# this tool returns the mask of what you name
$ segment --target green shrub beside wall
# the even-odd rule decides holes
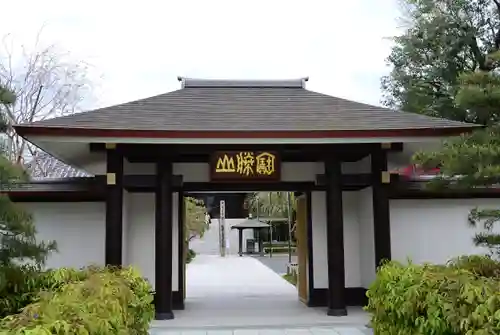
[[[275,241],[277,242],[273,242],[272,245],[274,247],[288,247],[288,241]],[[271,243],[269,242],[264,242],[262,243],[264,248],[272,246],[271,245]],[[295,242],[292,242],[291,245],[292,247],[296,247]]]
[[[0,318],[19,312],[20,309],[33,302],[37,295],[43,285],[43,279],[38,268],[34,266],[15,266],[17,265],[4,266],[0,265]]]
[[[41,291],[52,291],[57,290],[62,286],[71,282],[85,280],[90,273],[103,270],[98,267],[89,267],[85,269],[61,268],[53,270],[43,271],[37,266],[25,265],[13,265],[0,266],[0,318],[13,314],[18,313],[20,309],[33,302],[38,296]]]
[[[53,289],[39,292],[37,300],[25,307],[20,313],[9,316],[0,321],[0,335],[27,334],[87,334],[91,335],[124,334],[148,334],[149,325],[154,316],[152,289],[150,285],[138,272],[131,268],[120,269],[102,268],[93,267],[81,271],[66,269],[50,271],[45,275],[46,285],[52,285]]]
[[[288,247],[286,246],[284,247],[273,247],[272,250],[273,253],[288,253]],[[272,248],[266,247],[264,249],[265,254],[266,253],[270,253],[270,249]],[[294,253],[296,250],[296,248],[294,247],[291,248],[292,253]]]
[[[196,252],[194,250],[190,249],[187,250],[186,260],[186,264],[189,264],[196,256]]]
[[[390,262],[379,268],[376,279],[367,292],[369,303],[365,309],[372,314],[372,325],[376,334],[393,335],[411,335],[420,334],[447,335],[460,334],[475,335],[500,334],[500,278],[495,275],[500,268],[500,263],[485,257],[474,256],[461,258],[451,262],[447,265],[404,265],[397,262]],[[488,274],[488,277],[480,274]]]

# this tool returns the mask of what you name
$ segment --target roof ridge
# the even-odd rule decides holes
[[[178,79],[182,84],[182,88],[305,88],[305,84],[308,80],[308,77],[293,79],[270,79],[266,80],[258,79],[250,79],[246,80],[242,79],[205,79],[181,77],[179,75]]]

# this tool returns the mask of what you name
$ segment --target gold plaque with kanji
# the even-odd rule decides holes
[[[214,152],[211,164],[211,179],[215,181],[279,181],[281,173],[281,163],[276,152],[266,151],[232,151],[228,152]]]

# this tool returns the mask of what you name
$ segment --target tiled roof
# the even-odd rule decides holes
[[[162,131],[334,131],[357,130],[387,130],[455,128],[472,127],[470,124],[397,111],[322,94],[305,89],[303,80],[261,81],[240,81],[183,79],[183,88],[175,91],[135,101],[82,113],[35,122],[26,126],[67,128],[143,130]]]
[[[41,151],[37,155],[28,162],[25,166],[33,180],[58,179],[81,177],[89,177],[94,176],[86,172],[73,167],[64,163],[45,152]]]

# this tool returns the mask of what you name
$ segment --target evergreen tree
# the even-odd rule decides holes
[[[490,111],[479,110],[478,105],[471,109],[469,104],[463,101],[464,97],[459,91],[465,79],[461,77],[463,73],[476,73],[484,79],[492,79],[487,74],[495,70],[497,66],[493,56],[500,43],[500,1],[496,0],[401,0],[402,14],[401,20],[406,30],[400,35],[393,38],[394,45],[387,61],[392,69],[389,75],[381,80],[385,98],[384,102],[387,106],[406,111],[457,120],[489,125],[492,120],[496,121],[497,111],[492,112],[495,117],[490,117]]]
[[[500,64],[500,0],[403,0],[407,29],[402,35],[395,38],[395,45],[388,60],[393,67],[391,74],[383,80],[387,105],[412,112],[481,124],[487,127],[473,133],[446,141],[440,151],[416,153],[414,162],[427,168],[440,167],[440,176],[428,185],[432,188],[486,188],[498,186],[500,174],[500,80],[499,70]],[[486,231],[477,235],[474,240],[477,245],[488,247],[500,257],[500,236],[493,231],[494,224],[500,220],[500,209],[477,209],[470,212],[469,221],[472,225],[483,224]]]
[[[30,261],[36,264],[43,264],[48,254],[56,248],[55,242],[37,242],[35,236],[36,232],[31,215],[25,211],[19,206],[11,201],[7,195],[0,194],[0,267],[11,266],[15,265],[17,261]],[[19,181],[26,180],[27,176],[22,168],[14,165],[0,152],[0,189],[5,190],[14,183]],[[0,124],[3,124],[3,107],[7,104],[12,103],[15,99],[14,95],[6,89],[0,87]]]

